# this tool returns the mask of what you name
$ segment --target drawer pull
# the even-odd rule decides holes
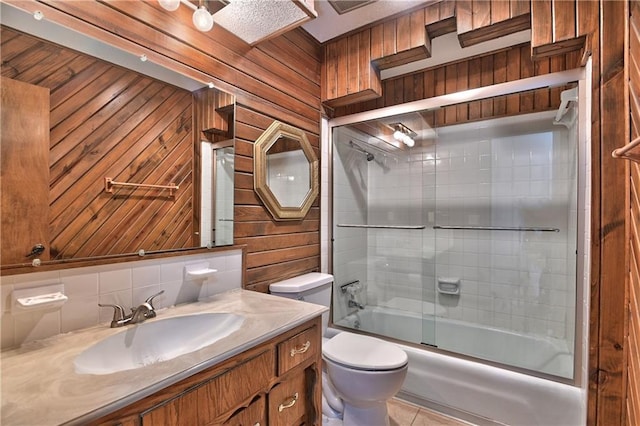
[[[302,354],[306,352],[307,352],[311,345],[311,341],[307,341],[307,342],[300,346],[292,348],[290,352],[290,356],[293,357],[297,354]]]
[[[278,406],[278,411],[281,412],[285,409],[293,407],[296,403],[298,399],[298,393],[296,392],[290,399],[288,402],[284,402]]]

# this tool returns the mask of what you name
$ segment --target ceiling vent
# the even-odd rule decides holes
[[[349,12],[366,5],[373,3],[378,0],[330,0],[328,1],[338,14],[342,15]]]

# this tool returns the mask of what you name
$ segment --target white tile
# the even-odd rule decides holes
[[[91,295],[72,296],[61,308],[61,331],[64,333],[97,325],[99,321],[98,298],[97,294]]]
[[[132,284],[131,269],[127,268],[123,268],[121,269],[116,269],[99,273],[99,294],[114,293],[112,292],[127,290],[132,288]]]
[[[74,269],[60,272],[61,277],[60,279],[64,287],[65,294],[69,296],[97,296],[98,294],[99,273],[86,273],[78,274],[74,273]]]
[[[160,284],[156,284],[148,286],[141,287],[137,287],[133,289],[132,296],[133,308],[143,303],[148,298],[160,292],[162,289]],[[155,297],[152,303],[153,303],[154,307],[158,308],[163,305],[163,302],[165,298],[165,294],[164,293]]]
[[[184,270],[184,262],[178,261],[168,261],[170,262],[160,265],[160,282],[164,283],[181,280],[183,278]]]
[[[12,299],[11,295],[13,291],[13,285],[8,284],[4,284],[0,286],[0,314],[4,314],[6,312],[11,312],[12,308]]]
[[[144,287],[152,285],[158,285],[160,282],[160,265],[151,265],[147,266],[135,267],[131,269],[132,288]]]
[[[8,314],[2,314],[0,321],[0,348],[4,350],[13,347],[15,344],[15,336],[14,319],[12,315],[7,313]]]
[[[12,279],[12,283],[17,287],[25,288],[32,287],[54,283],[59,282],[60,275],[59,271],[47,271],[45,272],[37,272],[25,274],[15,275]]]
[[[15,340],[16,344],[21,344],[32,341],[47,338],[61,333],[60,320],[60,309],[50,311],[38,311],[22,313],[14,315],[14,320]]]

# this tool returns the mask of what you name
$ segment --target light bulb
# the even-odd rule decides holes
[[[399,130],[396,130],[393,135],[394,138],[399,141],[403,141],[404,135],[405,137],[404,133]]]
[[[413,139],[409,136],[405,134],[402,140],[408,147],[413,147],[415,143]]]
[[[171,11],[173,11],[177,10],[180,4],[180,0],[158,0],[160,6],[166,10]]]
[[[204,6],[200,6],[193,14],[193,23],[196,28],[201,31],[205,32],[211,30],[214,24],[213,17]]]
[[[44,18],[44,14],[40,11],[38,10],[33,13],[34,20],[40,21]]]

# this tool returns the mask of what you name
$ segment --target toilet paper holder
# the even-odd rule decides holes
[[[456,277],[437,277],[437,292],[442,294],[451,295],[460,295],[460,286],[461,282],[460,278]]]

